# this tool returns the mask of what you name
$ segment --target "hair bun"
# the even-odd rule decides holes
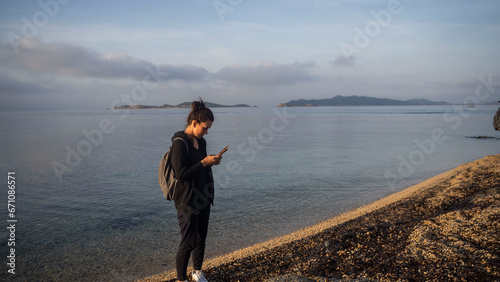
[[[214,117],[212,111],[208,108],[206,106],[202,99],[201,100],[201,96],[199,101],[195,101],[191,103],[191,110],[187,118],[187,127],[191,124],[193,120],[198,122],[199,123],[209,121],[214,121]]]
[[[205,104],[201,98],[200,101],[196,101],[192,102],[191,107],[193,111],[198,111],[206,108]]]

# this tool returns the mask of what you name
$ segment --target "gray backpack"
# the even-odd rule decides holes
[[[174,200],[175,195],[177,186],[178,179],[175,178],[172,164],[171,163],[171,155],[170,157],[171,146],[168,151],[164,154],[160,161],[158,175],[158,182],[160,187],[163,192],[165,198],[170,201]],[[172,145],[175,140],[182,140],[185,144],[187,150],[189,154],[189,149],[188,145],[184,139],[180,137],[177,137],[172,140]]]
[[[493,126],[495,130],[500,131],[500,107],[497,111],[495,116],[494,117],[493,122]]]

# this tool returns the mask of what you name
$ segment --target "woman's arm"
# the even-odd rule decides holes
[[[172,142],[171,155],[171,160],[175,175],[178,180],[183,181],[195,178],[198,171],[203,168],[203,163],[199,162],[191,166],[188,153],[186,146],[188,143],[180,140],[176,140]]]

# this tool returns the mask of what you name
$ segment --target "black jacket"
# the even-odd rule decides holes
[[[180,140],[173,142],[171,148],[171,160],[175,176],[179,181],[174,198],[175,204],[177,209],[183,212],[188,213],[194,210],[200,210],[213,203],[214,195],[214,183],[211,166],[203,167],[201,160],[207,156],[206,147],[206,142],[204,138],[198,139],[199,150],[196,150],[192,139],[182,131],[174,133],[172,140],[177,137],[183,138],[190,147],[186,151],[185,143]]]

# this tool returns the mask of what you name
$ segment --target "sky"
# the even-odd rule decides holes
[[[224,104],[245,104],[261,106],[272,106],[295,99],[320,99],[354,95],[405,100],[418,98],[455,103],[466,101],[474,92],[482,76],[500,88],[500,1],[488,0],[469,1],[365,0],[344,1],[326,0],[194,0],[137,1],[49,0],[29,1],[2,0],[0,6],[0,110],[48,110],[103,109],[125,104],[174,105],[201,97],[206,101]],[[500,100],[500,89],[489,96],[488,101]]]

